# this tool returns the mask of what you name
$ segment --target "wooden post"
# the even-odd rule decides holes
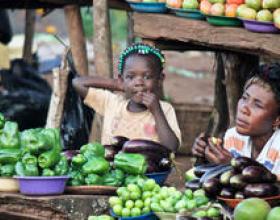
[[[94,46],[95,68],[95,73],[101,76],[113,78],[112,54],[111,39],[111,35],[109,17],[108,0],[93,0],[94,6],[93,8],[94,36],[93,42]],[[103,118],[95,113],[95,117],[92,126],[91,133],[89,139],[92,140],[100,141],[101,139],[102,122]]]
[[[27,9],[26,11],[25,24],[25,38],[23,52],[23,60],[28,63],[31,64],[32,64],[32,48],[34,36],[35,27],[35,23],[36,17],[35,10],[31,9]]]
[[[238,101],[242,94],[245,81],[248,75],[252,70],[258,66],[259,60],[257,56],[243,54],[231,53],[221,53],[221,55],[223,62],[225,73],[225,79],[227,98],[229,117],[229,127],[233,127],[235,125],[235,121],[237,106]]]
[[[85,38],[83,27],[82,24],[82,20],[79,6],[74,5],[70,5],[64,7],[65,16],[68,28],[68,31],[70,40],[70,44],[74,62],[77,70],[80,75],[88,75],[88,63]]]
[[[225,75],[224,71],[223,62],[222,58],[221,53],[217,52],[215,54],[215,65],[214,70],[216,73],[215,85],[214,104],[212,113],[207,130],[208,135],[215,136],[217,137],[222,136],[228,127],[228,119],[229,121],[228,112],[227,97],[225,83],[224,84],[225,79]]]
[[[127,44],[130,45],[134,42],[133,26],[132,12],[127,12]]]
[[[94,37],[93,41],[94,45],[95,65],[95,70],[97,74],[106,77],[111,77],[113,76],[112,65],[112,57],[111,36],[110,25],[109,21],[109,17],[108,0],[93,0],[94,4],[93,10],[94,24]]]

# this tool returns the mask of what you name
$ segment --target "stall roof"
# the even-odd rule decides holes
[[[0,0],[0,8],[17,9],[24,9],[31,8],[29,9],[35,8],[59,8],[63,7],[67,5],[77,5],[77,4],[81,6],[90,6],[94,4],[94,0]],[[129,7],[126,1],[122,0],[109,0],[109,6],[112,8],[129,10]]]

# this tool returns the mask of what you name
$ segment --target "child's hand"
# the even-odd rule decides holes
[[[195,141],[192,147],[192,154],[197,157],[204,157],[205,155],[205,150],[208,145],[206,138],[204,133],[201,133],[195,140]]]
[[[230,153],[222,147],[222,141],[216,141],[218,142],[214,144],[212,140],[210,140],[208,141],[209,145],[206,147],[205,151],[205,155],[208,161],[217,164],[225,164],[230,162],[231,158],[232,158]]]
[[[149,110],[150,110],[152,114],[157,112],[160,109],[160,105],[158,97],[153,93],[152,93],[148,91],[149,92],[144,92],[142,98],[142,102],[148,109]]]

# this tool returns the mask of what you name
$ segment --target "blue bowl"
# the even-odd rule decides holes
[[[147,176],[149,178],[154,179],[157,184],[161,186],[163,185],[171,171],[171,170],[163,172],[149,173],[144,175]]]
[[[167,10],[166,3],[150,2],[132,2],[128,1],[128,2],[130,6],[134,11],[148,13],[165,13]]]
[[[113,217],[118,219],[119,220],[156,220],[158,219],[156,215],[152,212],[139,216],[133,217],[120,217],[115,214],[112,210],[111,208],[110,213],[110,215]]]

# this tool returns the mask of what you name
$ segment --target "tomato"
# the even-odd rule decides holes
[[[149,179],[145,181],[143,187],[143,191],[153,191],[153,190],[156,185],[156,183],[154,179]]]
[[[129,217],[130,215],[130,209],[126,208],[124,208],[123,207],[121,216],[124,217]]]
[[[140,216],[141,214],[141,209],[139,208],[135,207],[131,209],[131,216],[136,217],[136,216]]]
[[[123,209],[121,205],[115,205],[113,208],[113,212],[118,216],[122,216],[122,209]]]
[[[172,7],[173,8],[181,8],[182,6],[182,0],[167,0],[166,2],[168,6]]]
[[[109,198],[109,203],[111,207],[114,207],[116,205],[121,205],[122,207],[122,202],[121,198],[120,198],[116,196],[113,196]]]
[[[144,204],[142,200],[137,200],[136,199],[135,204],[134,206],[141,209],[142,208],[144,207]]]
[[[134,206],[134,202],[131,200],[127,200],[125,203],[125,207],[129,209],[133,208]]]

